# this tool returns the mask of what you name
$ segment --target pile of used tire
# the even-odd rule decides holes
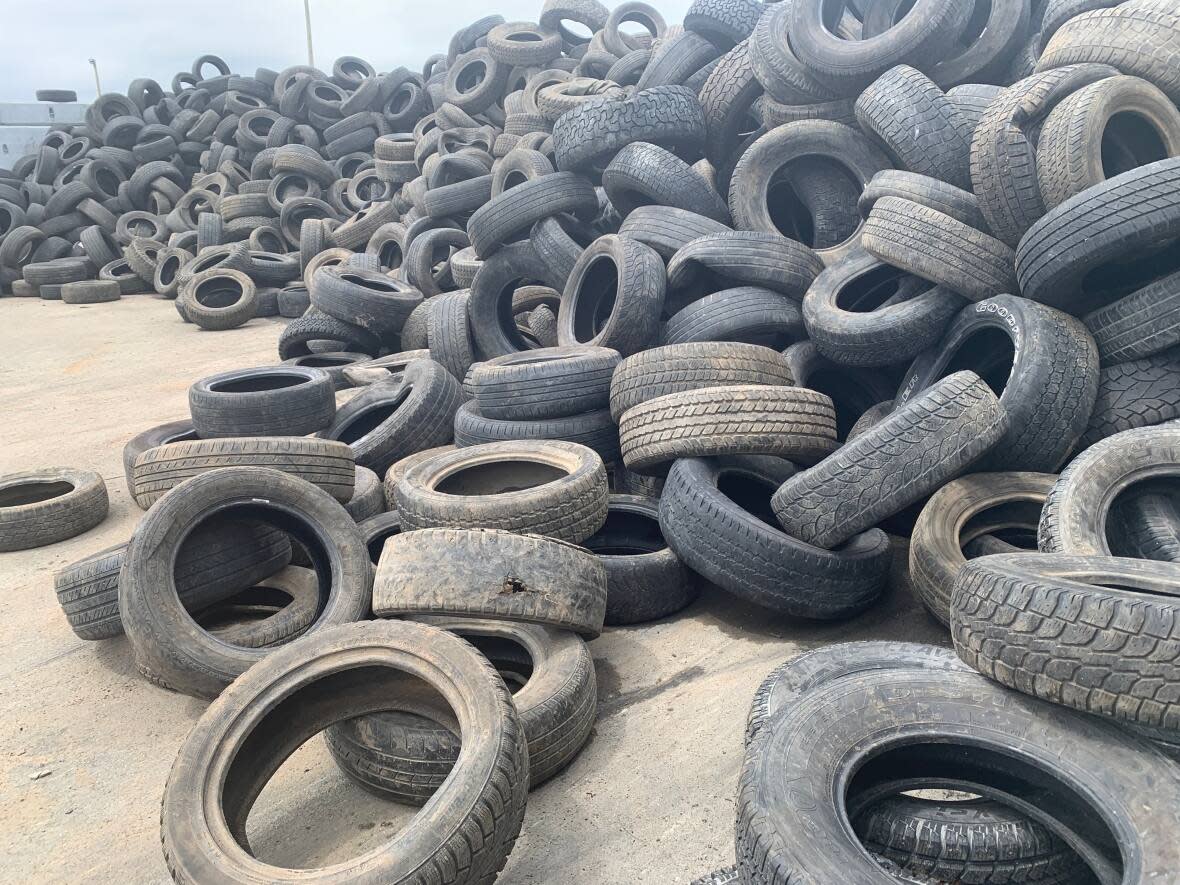
[[[96,101],[82,128],[51,133],[40,153],[0,176],[0,282],[19,294],[86,302],[153,289],[198,327],[223,330],[276,311],[287,317],[274,366],[224,373],[193,384],[188,418],[141,433],[125,449],[128,488],[147,514],[129,543],[64,569],[56,585],[69,622],[87,640],[127,633],[140,671],[162,686],[216,699],[181,749],[164,799],[163,842],[174,877],[244,880],[259,869],[238,831],[270,771],[320,730],[344,772],[395,801],[432,804],[436,823],[399,834],[386,856],[432,881],[491,881],[520,829],[527,791],[577,756],[595,716],[596,688],[585,643],[605,627],[666,617],[692,603],[700,579],[780,615],[831,621],[865,612],[888,587],[894,535],[909,536],[910,583],[932,616],[949,627],[956,653],[904,644],[837,646],[785,663],[755,697],[738,802],[736,867],[704,882],[1107,882],[1165,879],[1179,869],[1180,757],[1180,423],[1180,15],[1164,0],[932,0],[872,2],[697,0],[677,28],[646,3],[546,0],[537,25],[489,17],[462,29],[421,71],[380,74],[360,59],[240,77],[206,56],[166,94],[150,80]],[[0,532],[55,500],[15,498]],[[226,844],[204,813],[218,806],[241,844]],[[922,787],[973,794],[971,804],[909,795]]]

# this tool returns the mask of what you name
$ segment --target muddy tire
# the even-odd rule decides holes
[[[408,615],[439,615],[484,618],[538,624],[579,633],[590,640],[600,634],[604,620],[607,590],[605,567],[591,552],[559,540],[490,529],[460,529],[440,528],[404,532],[388,540],[374,584],[374,613],[380,617]]]

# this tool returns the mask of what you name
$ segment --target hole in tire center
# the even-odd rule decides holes
[[[504,460],[462,467],[448,474],[434,485],[434,491],[445,494],[472,496],[494,495],[525,490],[557,481],[569,475],[567,471],[546,463],[522,459]]]
[[[541,35],[531,31],[512,32],[507,36],[507,40],[515,42],[539,42],[543,39]]]
[[[626,556],[647,554],[664,550],[667,546],[655,516],[623,509],[613,506],[609,509],[606,523],[592,536],[583,542],[583,546],[601,556]]]
[[[50,481],[30,481],[0,489],[0,508],[21,506],[38,503],[60,497],[73,491],[76,486],[66,481]]]
[[[610,317],[616,302],[619,281],[618,270],[612,257],[604,254],[594,258],[584,273],[575,296],[573,323],[574,338],[579,343],[588,343],[603,330]]]
[[[336,430],[334,437],[339,441],[351,444],[355,443],[367,436],[378,428],[396,412],[410,395],[411,390],[408,386],[402,385],[393,399],[374,404],[363,409]]]
[[[351,284],[355,285],[380,293],[397,293],[399,290],[398,286],[392,281],[387,281],[377,278],[345,272],[340,274],[340,279]]]
[[[813,217],[789,180],[787,166],[775,173],[768,186],[766,200],[771,222],[782,235],[810,247],[815,241],[815,230]]]
[[[402,723],[458,731],[454,715],[442,694],[417,677],[385,666],[368,665],[333,673],[278,702],[245,740],[227,773],[223,807],[233,830],[235,820],[243,824],[235,836],[244,849],[263,862],[293,869],[319,868],[346,861],[392,840],[421,810],[368,791],[345,774],[329,753],[321,725],[338,709],[368,709],[375,713],[363,719],[380,721],[388,710]],[[259,775],[274,770],[254,801],[250,801]]]
[[[479,87],[487,77],[486,63],[481,60],[475,60],[466,65],[459,73],[456,79],[456,90],[462,94],[472,91]]]
[[[215,382],[209,385],[209,390],[222,393],[248,393],[284,389],[308,383],[309,379],[301,375],[274,372]]]
[[[244,297],[243,287],[236,281],[230,278],[218,277],[201,282],[193,292],[193,299],[203,306],[209,308],[227,308],[236,304]]]
[[[1176,525],[1173,514],[1180,514],[1180,476],[1174,477],[1161,476],[1134,483],[1121,491],[1110,503],[1105,521],[1104,534],[1112,556],[1169,561],[1173,543],[1180,547],[1180,525]]]
[[[743,510],[777,531],[781,532],[782,528],[773,511],[771,504],[771,496],[777,491],[779,484],[770,479],[744,471],[722,469],[719,475],[717,485],[719,491]]]
[[[1102,134],[1101,149],[1103,172],[1107,179],[1147,164],[1165,159],[1169,156],[1168,149],[1158,129],[1148,118],[1135,112],[1127,111],[1111,115]]]
[[[893,297],[899,291],[902,280],[907,276],[905,272],[884,264],[860,275],[850,281],[836,294],[835,303],[839,309],[854,313],[870,313],[880,308],[883,303]]]
[[[995,327],[984,327],[967,336],[951,355],[938,378],[945,378],[958,371],[967,370],[973,371],[985,381],[997,397],[1002,396],[1011,375],[1015,356],[1015,347],[1009,335]]]
[[[819,368],[813,370],[808,376],[805,384],[801,385],[824,394],[832,399],[836,410],[837,426],[837,438],[843,441],[861,415],[878,402],[872,391],[855,377],[837,369]]]
[[[975,0],[970,17],[963,32],[956,40],[956,46],[962,50],[968,49],[980,40],[989,22],[993,7],[992,0]],[[913,4],[909,3],[911,9]]]
[[[400,267],[402,263],[402,251],[400,246],[395,240],[388,240],[381,244],[378,253],[378,257],[382,266],[392,270]]]
[[[215,633],[226,628],[249,623],[256,623],[266,620],[290,604],[295,599],[291,593],[278,587],[255,586],[246,589],[215,605],[194,614],[194,620],[207,632]]]
[[[279,602],[293,600],[295,589],[317,596],[316,606],[309,611],[307,623],[279,641],[288,641],[316,621],[326,606],[334,577],[327,541],[320,538],[314,526],[278,505],[233,504],[198,515],[175,550],[171,566],[171,588],[196,629],[212,633],[202,622],[203,617],[219,617],[209,611],[241,599],[239,604],[260,609],[282,607]],[[236,645],[239,639],[217,634],[216,638],[228,645]]]
[[[159,276],[160,282],[166,286],[171,284],[175,279],[181,265],[181,260],[179,256],[175,255],[170,255],[163,260],[159,266]]]
[[[1052,822],[1063,821],[1095,851],[1109,862],[1121,882],[1124,859],[1104,808],[1092,803],[1051,768],[1038,766],[992,747],[955,741],[944,743],[906,743],[871,754],[848,780],[845,793],[839,800],[838,817],[847,818],[847,803],[865,790],[893,782],[907,782],[906,794],[921,792],[931,796],[950,790],[967,797],[979,796],[1003,805],[1003,799],[991,799],[984,790],[989,787],[1022,800],[1050,815]],[[1065,846],[1045,820],[1032,820],[1031,824],[1062,850]],[[1079,869],[1070,881],[1086,881],[1080,870],[1086,868],[1079,858]]]
[[[522,172],[518,170],[512,170],[505,175],[502,187],[502,191],[506,191],[528,181],[528,177]]]
[[[508,637],[485,635],[461,628],[452,631],[474,646],[489,660],[505,680],[511,692],[515,693],[527,683],[534,673],[534,663],[531,655],[525,647],[518,642]]]

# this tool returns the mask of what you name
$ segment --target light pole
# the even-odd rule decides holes
[[[103,95],[96,62],[95,58],[90,58],[89,62],[93,69],[96,86],[97,95]]]
[[[305,19],[308,59],[309,66],[314,67],[314,60],[311,25],[310,10],[310,0],[304,0]]]

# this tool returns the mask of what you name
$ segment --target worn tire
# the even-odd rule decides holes
[[[556,441],[523,443],[515,442],[488,443],[444,453],[408,467],[394,488],[394,500],[407,530],[440,527],[474,527],[531,533],[578,543],[598,530],[605,520],[607,509],[606,470],[599,455],[582,445]],[[451,478],[471,470],[469,483]]]
[[[132,464],[129,489],[138,506],[146,510],[165,493],[188,479],[212,469],[231,466],[251,466],[270,467],[299,477],[325,490],[340,502],[352,497],[355,471],[353,454],[342,444],[299,437],[260,437],[256,438],[184,441],[154,447],[137,456]]]
[[[1107,366],[1141,359],[1152,356],[1180,344],[1180,271],[1157,280],[1108,306],[1083,317],[1083,321],[1094,337],[1103,364]]]
[[[600,634],[605,612],[607,589],[605,569],[593,553],[556,539],[489,529],[432,528],[402,533],[388,540],[374,584],[374,613],[380,617],[425,614],[483,618],[531,623],[572,631],[591,639]]]
[[[606,524],[582,545],[596,554],[606,567],[608,592],[605,622],[607,626],[627,625],[660,619],[683,609],[695,599],[699,589],[692,573],[668,546],[661,533],[658,520],[659,499],[623,494],[611,494]]]
[[[705,121],[700,101],[692,89],[676,85],[655,87],[628,98],[588,101],[560,116],[554,124],[553,136],[557,167],[561,170],[577,170],[596,166],[604,167],[614,155],[626,145],[635,141],[646,141],[666,148],[679,155],[690,155],[702,147],[705,137]]]
[[[532,671],[523,685],[509,683],[528,744],[530,790],[544,783],[572,761],[589,737],[598,701],[592,658],[583,640],[573,634],[537,625],[464,618],[421,617],[414,619],[450,631],[470,642],[503,674],[518,677],[522,663]],[[410,714],[386,712],[346,720],[329,727],[324,734],[327,747],[343,772],[370,791],[403,804],[423,806],[445,781],[459,756],[460,742],[451,731],[427,719]]]
[[[608,235],[600,238],[583,251],[567,280],[558,311],[558,341],[561,346],[585,345],[610,348],[625,356],[638,352],[653,342],[665,294],[665,274],[663,262],[655,251],[634,240],[615,235]]]
[[[618,352],[605,348],[577,346],[545,348],[495,358],[474,365],[464,381],[481,415],[489,418],[519,421],[561,417],[604,409],[608,403],[612,375],[620,360]]]
[[[1180,155],[1180,111],[1160,89],[1139,78],[1119,75],[1086,86],[1064,100],[1045,119],[1038,139],[1036,153],[1038,182],[1047,209],[1052,209],[1071,197],[1116,175],[1146,163]],[[1129,129],[1120,124],[1129,118],[1134,118]]]
[[[610,392],[610,411],[616,423],[627,410],[651,399],[673,393],[712,387],[761,384],[792,387],[795,379],[781,354],[757,345],[726,342],[698,342],[653,348],[623,359],[612,376]]]
[[[742,456],[718,459],[680,459],[673,464],[660,499],[660,526],[670,548],[696,573],[732,594],[783,615],[826,620],[844,618],[860,613],[877,599],[887,583],[891,555],[888,537],[877,529],[863,534],[834,552],[807,545],[777,529],[770,521],[769,499],[773,489],[793,473],[793,467],[782,459]]]
[[[787,532],[809,543],[829,549],[923,498],[963,471],[995,445],[1008,429],[1008,419],[996,397],[978,376],[970,372],[958,372],[946,378],[811,469],[792,477],[775,493],[772,503],[776,516]]]
[[[316,634],[324,627],[365,618],[369,612],[371,571],[362,535],[342,506],[322,490],[286,473],[262,467],[227,467],[200,474],[163,496],[140,522],[128,548],[119,580],[119,613],[134,652],[137,667],[162,686],[198,696],[213,697],[263,657],[268,650],[228,646],[196,626],[177,597],[173,562],[188,535],[212,510],[257,507],[282,510],[299,541],[312,546],[320,568],[332,570],[326,586],[321,586],[318,616],[307,632]]]
[[[226,520],[198,529],[177,559],[177,593],[187,610],[196,611],[228,597],[281,570],[291,558],[291,547],[285,535],[260,523]],[[79,639],[94,640],[111,638],[124,634],[119,611],[119,577],[128,545],[123,544],[105,549],[64,567],[54,574],[54,590],[68,622]]]
[[[882,262],[863,249],[857,248],[839,261],[828,266],[815,280],[803,298],[802,317],[808,335],[818,351],[832,361],[848,366],[888,366],[915,357],[929,346],[931,341],[940,339],[947,327],[966,304],[966,299],[944,287],[927,287],[926,282]]]
[[[981,470],[1027,470],[1035,472],[1057,472],[1087,427],[1097,394],[1099,378],[1098,351],[1082,322],[1061,312],[1021,298],[1000,295],[964,308],[943,334],[940,344],[920,355],[905,373],[895,399],[895,409],[903,407],[950,367],[976,371],[999,396],[1001,405],[1010,419],[1008,433],[976,467]]]
[[[764,454],[805,461],[818,461],[836,450],[835,413],[829,398],[813,391],[784,386],[742,385],[684,391],[650,399],[625,411],[620,418],[620,441],[624,463],[630,471],[648,472],[678,458],[751,454]]]
[[[940,212],[910,201],[892,197],[885,197],[876,201],[863,228],[861,245],[878,259],[952,290],[973,301],[980,301],[998,294],[1017,291],[1014,253],[1008,246],[996,238]]]
[[[106,518],[109,507],[107,489],[101,476],[93,471],[70,468],[46,468],[38,470],[0,475],[0,551],[13,551],[45,546],[76,536],[96,526]]]
[[[1177,591],[1180,564],[1101,556],[1022,553],[987,557],[967,563],[955,583],[951,606],[951,624],[956,650],[967,664],[1002,684],[1050,702],[1170,734],[1173,741],[1180,735],[1180,704],[1168,687],[1180,679],[1180,644]]]
[[[956,576],[967,562],[962,548],[976,537],[981,522],[989,533],[1007,528],[1031,529],[1035,533],[1041,510],[1056,477],[1051,474],[1020,472],[1016,473],[975,473],[950,482],[933,495],[923,508],[911,536],[909,550],[909,575],[915,594],[931,614],[944,625],[949,625],[951,592]]]
[[[227,371],[198,380],[189,389],[189,406],[196,431],[201,438],[264,436],[300,436],[323,429],[330,424],[336,409],[334,389],[330,376],[324,370],[291,366],[277,366]]]
[[[347,443],[358,465],[369,468],[381,476],[395,462],[416,452],[446,444],[452,439],[455,414],[464,399],[461,385],[443,366],[431,360],[414,360],[402,372],[387,381],[368,386],[340,408],[329,426],[320,433],[321,438]]]
[[[1180,419],[1180,347],[1147,358],[1106,367],[1100,371],[1097,396],[1086,430],[1079,442],[1079,448],[1087,448],[1112,435],[1124,431]]]
[[[1098,442],[1077,456],[1061,474],[1047,497],[1038,532],[1038,546],[1043,552],[1062,553],[1080,556],[1111,556],[1107,527],[1111,507],[1119,493],[1131,485],[1158,479],[1174,479],[1180,475],[1180,426],[1174,424],[1161,427],[1147,427],[1121,432]]]
[[[886,72],[861,93],[855,104],[856,116],[862,128],[877,135],[904,168],[962,189],[970,189],[969,161],[970,132],[966,121],[956,107],[930,78],[908,65],[901,65]]]
[[[279,763],[304,742],[340,719],[389,709],[393,680],[380,676],[380,669],[409,675],[430,685],[429,699],[418,710],[452,722],[452,703],[465,711],[458,728],[464,748],[463,761],[433,799],[429,819],[415,820],[366,861],[365,856],[308,874],[340,883],[369,872],[388,881],[476,883],[493,881],[512,849],[524,815],[529,773],[528,752],[523,728],[506,686],[489,663],[463,640],[423,624],[388,621],[340,626],[271,653],[207,709],[186,738],[171,769],[162,802],[161,825],[165,862],[177,881],[197,881],[208,875],[222,881],[244,881],[261,868],[268,877],[282,876],[280,868],[267,865],[245,852],[245,823],[250,807]],[[230,805],[223,790],[230,758],[245,761],[250,770],[248,789]],[[354,661],[374,678],[341,683],[342,660]],[[215,806],[234,835],[223,842],[205,815]],[[260,745],[256,737],[275,722],[281,739]],[[276,695],[282,699],[274,707],[264,699]]]

